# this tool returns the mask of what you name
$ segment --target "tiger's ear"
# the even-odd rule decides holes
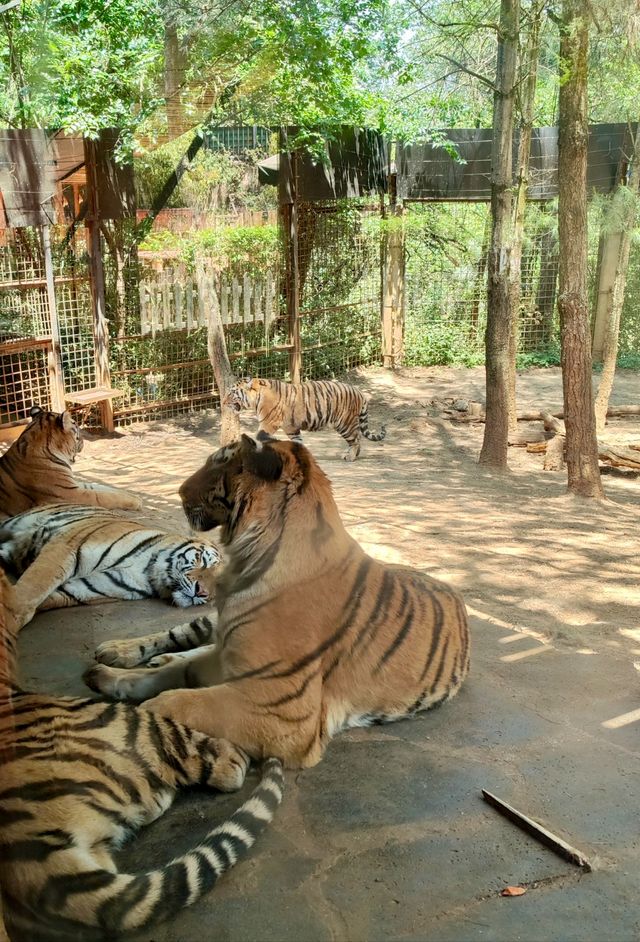
[[[275,481],[280,478],[283,468],[283,462],[281,456],[272,448],[268,445],[259,444],[246,435],[242,435],[242,456],[244,469],[265,481]]]
[[[74,421],[72,416],[69,411],[66,410],[58,416],[58,421],[61,427],[65,432],[69,431],[73,427]]]
[[[43,410],[39,405],[35,404],[31,407],[29,415],[33,419],[37,416],[43,412]]]

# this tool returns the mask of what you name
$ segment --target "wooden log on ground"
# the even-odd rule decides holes
[[[635,444],[628,446],[617,445],[610,442],[599,440],[598,445],[599,460],[612,467],[624,467],[634,470],[640,471],[640,444]],[[526,443],[526,452],[534,454],[549,453],[549,449],[552,444],[554,453],[560,451],[560,443],[554,444],[559,437],[563,440],[564,436],[557,436],[547,441]],[[556,467],[548,467],[545,460],[545,470],[561,470]],[[553,460],[557,462],[557,455]]]

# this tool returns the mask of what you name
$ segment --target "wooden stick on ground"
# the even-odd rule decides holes
[[[589,872],[593,870],[593,864],[583,853],[570,845],[561,838],[551,832],[535,821],[486,790],[482,788],[482,795],[485,801],[518,826],[554,851],[558,855]]]

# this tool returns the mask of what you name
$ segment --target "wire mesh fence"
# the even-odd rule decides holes
[[[0,425],[11,425],[25,421],[34,402],[49,408],[52,402],[52,382],[60,383],[60,394],[75,392],[91,387],[95,381],[95,365],[90,290],[85,242],[81,234],[67,240],[64,227],[51,227],[51,265],[54,288],[55,306],[52,313],[48,292],[43,233],[40,228],[5,229],[0,251]],[[61,371],[59,377],[54,365],[54,350],[60,358]]]
[[[303,379],[317,379],[338,376],[353,368],[381,362],[381,208],[379,204],[351,199],[318,203],[302,202],[298,204],[298,247],[300,290],[300,329]]]
[[[490,209],[488,203],[409,203],[406,207],[406,311],[405,356],[407,364],[426,365],[433,363],[475,363],[484,361],[484,338],[487,314],[487,263],[490,233]],[[559,343],[556,310],[558,251],[556,214],[550,206],[532,204],[527,215],[521,265],[521,297],[518,315],[518,353],[543,353]]]

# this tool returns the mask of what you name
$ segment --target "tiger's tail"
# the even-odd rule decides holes
[[[17,930],[30,931],[25,938],[50,942],[72,938],[88,942],[110,942],[121,933],[143,930],[174,915],[181,909],[193,904],[212,888],[221,875],[232,868],[247,852],[272,819],[282,799],[284,784],[283,766],[279,760],[270,757],[263,765],[261,780],[247,801],[225,822],[212,829],[198,845],[161,868],[135,875],[97,869],[50,877],[39,896],[37,913],[25,911],[19,904],[15,909],[10,898],[5,899],[6,914]],[[78,895],[83,895],[83,915],[80,919],[72,911]]]
[[[376,433],[369,431],[368,424],[368,405],[365,403],[359,415],[359,425],[360,431],[364,437],[371,441],[382,441],[386,436],[386,425],[381,425],[380,431]]]

